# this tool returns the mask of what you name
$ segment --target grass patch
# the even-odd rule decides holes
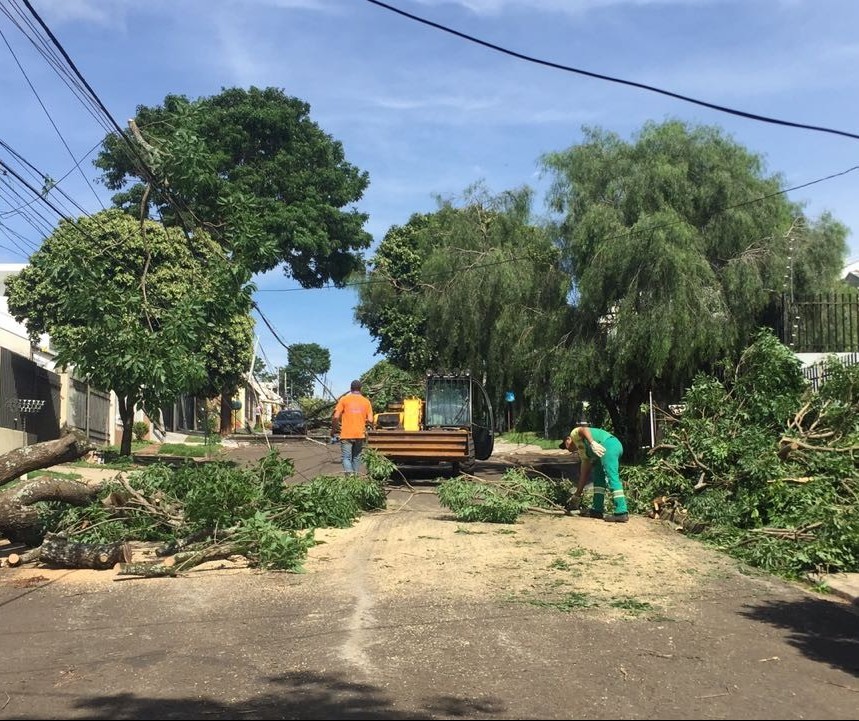
[[[630,597],[625,597],[611,601],[609,605],[612,607],[622,609],[630,612],[636,615],[648,611],[654,610],[653,604]]]
[[[221,436],[215,433],[216,434],[211,434],[207,437],[203,435],[190,435],[186,436],[183,442],[184,444],[195,445],[221,445]]]
[[[198,444],[170,443],[166,443],[161,445],[158,451],[158,455],[168,455],[186,457],[203,457],[207,456],[209,452],[207,448]]]
[[[487,533],[486,531],[479,531],[468,529],[459,525],[454,532],[456,533],[470,535],[479,535]]]
[[[535,606],[552,608],[564,612],[569,612],[586,608],[592,608],[599,605],[596,601],[590,598],[586,593],[576,591],[566,594],[559,599],[553,601],[538,599],[531,599],[526,602]]]
[[[508,432],[500,435],[499,439],[503,442],[517,444],[535,445],[543,449],[557,449],[562,439],[546,439],[534,432]]]
[[[43,469],[41,470],[33,471],[29,472],[30,477],[37,477],[35,476],[61,479],[74,480],[81,480],[82,476],[76,473],[60,472]]]

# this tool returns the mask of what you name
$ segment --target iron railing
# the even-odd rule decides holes
[[[846,353],[859,351],[859,295],[843,293],[827,293],[800,299],[792,299],[787,296],[783,297],[781,319],[779,336],[783,343],[797,353]]]

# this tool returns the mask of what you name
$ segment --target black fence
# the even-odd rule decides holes
[[[779,333],[781,341],[796,353],[846,353],[859,351],[859,295],[843,293],[829,293],[798,299],[783,297],[781,319]]]
[[[60,395],[61,385],[60,376],[41,367],[29,359],[5,348],[0,348],[0,426],[20,431],[25,432],[29,437],[28,442],[41,442],[58,438],[60,426]]]

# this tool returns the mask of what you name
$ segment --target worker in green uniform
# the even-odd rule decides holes
[[[591,476],[593,481],[593,508],[581,510],[580,515],[584,517],[601,518],[610,522],[628,522],[629,518],[625,494],[619,475],[619,462],[623,452],[623,445],[614,435],[603,429],[589,426],[588,420],[582,419],[564,440],[562,446],[571,452],[577,450],[580,461],[579,479],[575,493],[571,496],[571,503],[576,505],[580,503],[583,490]],[[606,481],[612,495],[613,513],[607,516],[604,512]]]

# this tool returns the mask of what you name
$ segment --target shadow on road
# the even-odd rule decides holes
[[[446,695],[427,698],[422,703],[423,709],[412,713],[394,709],[390,699],[378,686],[351,682],[341,675],[304,673],[286,675],[265,679],[265,683],[271,687],[283,687],[279,692],[268,693],[243,701],[224,703],[205,697],[144,698],[130,693],[83,698],[76,705],[77,710],[92,719],[236,719],[250,716],[260,719],[429,719],[443,715],[447,717],[474,718],[477,713],[491,716],[504,712],[504,703],[490,699],[477,700]],[[21,719],[41,717],[22,715]]]
[[[859,614],[854,610],[825,599],[812,599],[796,601],[772,601],[749,607],[741,614],[749,618],[791,631],[786,641],[810,658],[859,677]]]

